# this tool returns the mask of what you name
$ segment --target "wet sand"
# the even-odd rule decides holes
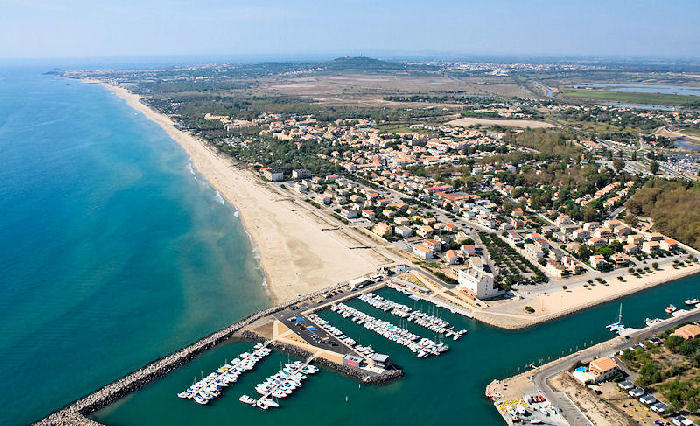
[[[121,98],[130,106],[161,126],[167,134],[185,149],[197,171],[206,177],[217,191],[237,208],[243,224],[260,256],[260,263],[266,277],[266,286],[275,302],[283,301],[347,280],[376,271],[381,262],[369,252],[362,250],[349,250],[355,243],[337,233],[321,231],[324,223],[317,217],[310,214],[304,206],[300,206],[291,201],[288,195],[265,183],[257,176],[251,172],[235,166],[231,160],[217,153],[215,149],[188,133],[178,129],[170,118],[141,103],[140,96],[129,92],[123,88],[94,81],[85,82],[102,84]]]

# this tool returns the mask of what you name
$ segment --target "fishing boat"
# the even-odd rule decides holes
[[[692,306],[697,305],[700,301],[696,298],[692,298],[694,299],[689,299],[685,301],[685,304],[688,306]]]
[[[677,308],[672,304],[670,304],[666,309],[665,307],[665,311],[667,314],[671,314],[677,310]]]

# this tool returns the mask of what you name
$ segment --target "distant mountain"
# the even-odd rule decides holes
[[[407,70],[415,71],[420,70],[424,71],[433,69],[434,67],[422,64],[409,64],[397,62],[392,62],[369,57],[361,56],[352,57],[348,56],[337,58],[322,64],[325,69],[336,71],[347,70],[370,71],[388,71]]]
[[[362,56],[351,57],[347,56],[348,57],[340,57],[331,61],[326,65],[330,69],[357,69],[368,70],[379,69],[383,70],[392,69],[405,69],[407,65],[399,63],[384,61],[379,59]]]

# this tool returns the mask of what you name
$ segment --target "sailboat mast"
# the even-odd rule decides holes
[[[622,302],[620,305],[620,309],[618,318],[618,322],[621,322],[622,320]]]

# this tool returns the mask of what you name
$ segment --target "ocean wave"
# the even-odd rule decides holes
[[[236,219],[237,218],[239,217],[239,213],[238,210],[234,210],[233,215]]]
[[[262,287],[266,287],[267,286],[267,282],[265,278],[263,278],[262,285]]]
[[[224,199],[218,191],[216,191],[216,198],[219,203],[223,205],[225,204],[225,200]]]

